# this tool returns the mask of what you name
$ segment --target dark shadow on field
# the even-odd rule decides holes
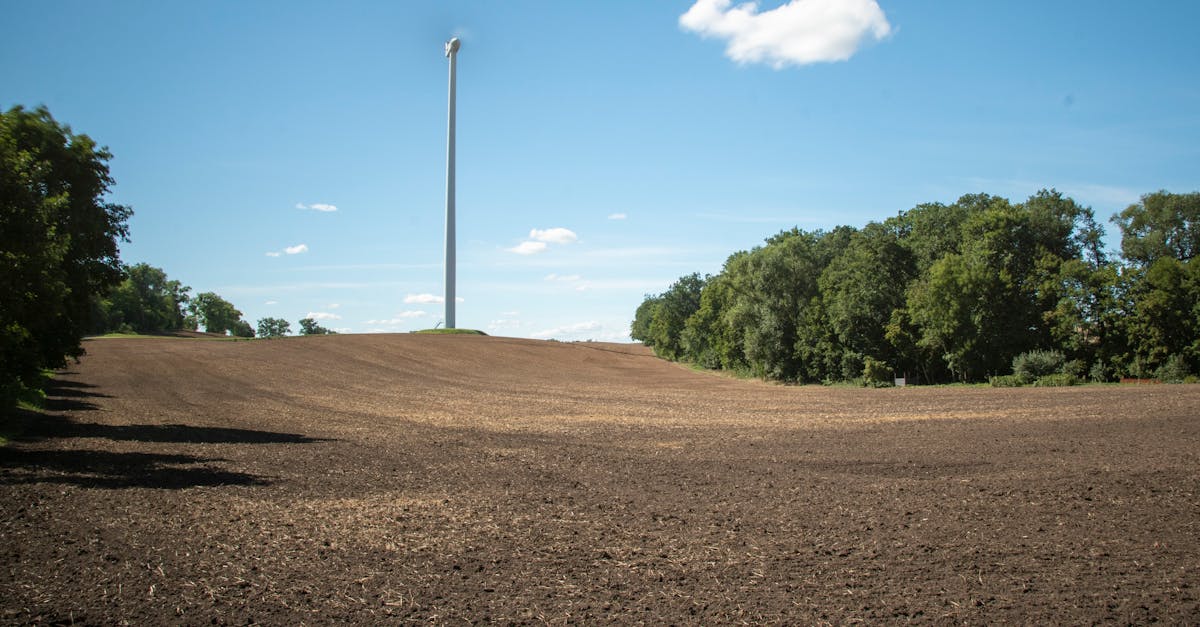
[[[43,483],[73,485],[81,487],[114,489],[131,488],[179,489],[197,487],[269,485],[269,481],[251,474],[221,470],[207,465],[225,460],[184,455],[86,450],[25,450],[5,447],[0,449],[0,485],[36,484]]]
[[[99,409],[97,405],[87,399],[100,398],[112,398],[106,394],[88,391],[96,386],[84,383],[57,379],[51,379],[45,389],[46,398],[44,402],[44,408],[49,411],[86,411]]]
[[[329,439],[317,438],[291,433],[232,428],[197,426],[178,424],[148,425],[112,425],[76,422],[65,417],[41,415],[34,419],[19,439],[24,440],[52,438],[98,438],[125,441],[196,444],[202,443],[219,444],[304,444],[329,441]]]

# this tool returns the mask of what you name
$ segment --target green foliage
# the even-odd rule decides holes
[[[1074,375],[1066,373],[1056,373],[1054,374],[1048,374],[1037,378],[1033,384],[1036,387],[1062,387],[1078,385],[1081,381]]]
[[[1200,253],[1200,192],[1185,194],[1176,194],[1161,191],[1142,196],[1140,202],[1130,206],[1113,218],[1122,233],[1121,251],[1124,259],[1137,266],[1148,266],[1161,259],[1173,259],[1179,261],[1188,261]]]
[[[993,387],[1003,388],[1008,387],[1020,387],[1026,384],[1026,381],[1021,377],[1014,375],[998,375],[989,377],[989,384]]]
[[[882,383],[891,385],[893,382],[892,370],[887,364],[871,357],[866,357],[863,362],[862,378],[869,383]]]
[[[190,288],[174,280],[168,280],[164,270],[143,263],[126,268],[125,279],[105,298],[97,299],[98,321],[97,332],[123,331],[143,334],[195,328],[195,321],[184,313],[190,301]]]
[[[1037,350],[1024,353],[1012,359],[1012,369],[1015,376],[1027,383],[1031,383],[1045,376],[1055,374],[1064,374],[1065,357],[1061,352],[1053,350]]]
[[[663,294],[647,296],[638,308],[630,333],[667,358],[783,381],[813,382],[882,379],[878,364],[927,383],[978,381],[1014,366],[1016,381],[1032,383],[1049,374],[1107,380],[1123,375],[1150,376],[1171,357],[1191,372],[1200,371],[1200,265],[1191,260],[1200,246],[1200,194],[1150,193],[1115,219],[1121,227],[1123,265],[1108,259],[1094,212],[1053,190],[1043,190],[1019,204],[984,194],[965,195],[952,204],[925,204],[859,230],[843,226],[829,232],[792,229],[768,238],[763,246],[731,255],[720,273],[700,281],[697,275],[685,277]],[[1003,385],[1013,381],[1002,377],[988,379]]]
[[[1164,383],[1181,383],[1188,382],[1191,374],[1187,361],[1182,355],[1173,355],[1165,360],[1163,364],[1156,369],[1154,377]]]
[[[705,283],[699,274],[692,274],[681,278],[660,296],[649,325],[649,344],[659,356],[674,360],[683,356],[682,335],[687,319],[699,309],[701,293]]]
[[[75,135],[70,128],[57,122],[45,108],[29,111],[17,106],[0,114],[0,390],[11,404],[14,391],[33,387],[43,369],[62,367],[67,359],[82,355],[81,337],[96,326],[93,302],[122,280],[117,241],[127,241],[130,208],[103,200],[113,183],[107,163],[111,155],[85,135]]]
[[[286,336],[291,332],[290,323],[285,319],[270,317],[259,319],[257,325],[257,336],[263,338],[274,338]]]
[[[630,331],[631,338],[644,344],[649,347],[653,347],[653,339],[650,332],[650,326],[652,322],[659,304],[660,300],[657,296],[646,296],[643,301],[636,310],[635,317],[631,324]]]
[[[299,321],[301,335],[323,335],[334,334],[334,332],[318,324],[314,318],[305,318]],[[443,332],[450,332],[457,331],[456,329],[447,329]]]
[[[242,312],[238,310],[229,302],[212,292],[204,292],[194,297],[189,305],[189,309],[199,323],[204,326],[206,332],[221,334],[227,333],[240,337],[253,337],[253,329],[242,318]]]

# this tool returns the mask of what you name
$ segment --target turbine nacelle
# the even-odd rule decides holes
[[[445,56],[449,57],[460,49],[460,40],[456,37],[445,43]]]

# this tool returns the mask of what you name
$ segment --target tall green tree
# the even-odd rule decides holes
[[[212,292],[205,292],[197,295],[193,298],[189,306],[192,313],[200,324],[204,326],[206,332],[222,334],[229,334],[240,335],[234,331],[241,331],[240,336],[246,336],[246,329],[249,329],[249,336],[253,337],[253,330],[242,318],[242,312],[236,309],[233,304]],[[244,323],[244,327],[238,323]]]
[[[650,328],[661,300],[657,295],[646,295],[643,301],[638,307],[630,327],[630,336],[633,340],[642,342],[646,347],[653,347],[654,341],[651,335]]]
[[[98,331],[130,331],[140,333],[153,333],[187,328],[191,323],[186,313],[190,300],[190,288],[175,280],[170,280],[162,269],[142,263],[127,268],[125,280],[114,289],[108,297],[100,300],[103,327]]]
[[[1147,267],[1159,259],[1166,258],[1187,261],[1200,254],[1200,192],[1177,194],[1160,191],[1142,196],[1140,202],[1129,206],[1113,219],[1121,231],[1121,254],[1127,261],[1140,267]]]
[[[42,369],[60,367],[70,358],[82,355],[81,336],[94,326],[92,301],[121,281],[118,241],[128,241],[128,220],[132,212],[129,207],[105,201],[113,183],[107,163],[112,155],[86,135],[72,133],[71,128],[56,121],[44,107],[30,111],[18,106],[0,114],[0,396],[9,396],[14,389],[34,382]]]
[[[651,345],[657,354],[668,359],[679,359],[684,353],[681,337],[687,321],[699,308],[701,294],[705,281],[698,273],[682,277],[669,287],[659,298],[649,329],[649,334],[652,340]]]
[[[838,343],[848,355],[842,359],[848,364],[870,358],[885,363],[896,371],[903,372],[910,366],[886,337],[887,326],[896,310],[905,308],[905,289],[916,274],[916,262],[911,250],[903,246],[897,230],[886,224],[872,223],[852,235],[844,252],[832,260],[819,279],[819,288],[830,327]]]
[[[299,321],[301,335],[324,335],[335,334],[333,331],[320,325],[314,318],[304,318]]]
[[[290,331],[290,323],[285,319],[270,317],[259,319],[257,325],[257,333],[258,337],[267,338],[274,338],[286,336]]]

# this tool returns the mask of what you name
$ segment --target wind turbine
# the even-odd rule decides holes
[[[455,266],[456,262],[455,239],[455,120],[456,98],[456,59],[461,40],[455,37],[445,43],[445,54],[449,61],[449,85],[448,108],[447,148],[446,201],[445,260],[445,329],[455,329],[455,306],[456,302],[455,285]]]

